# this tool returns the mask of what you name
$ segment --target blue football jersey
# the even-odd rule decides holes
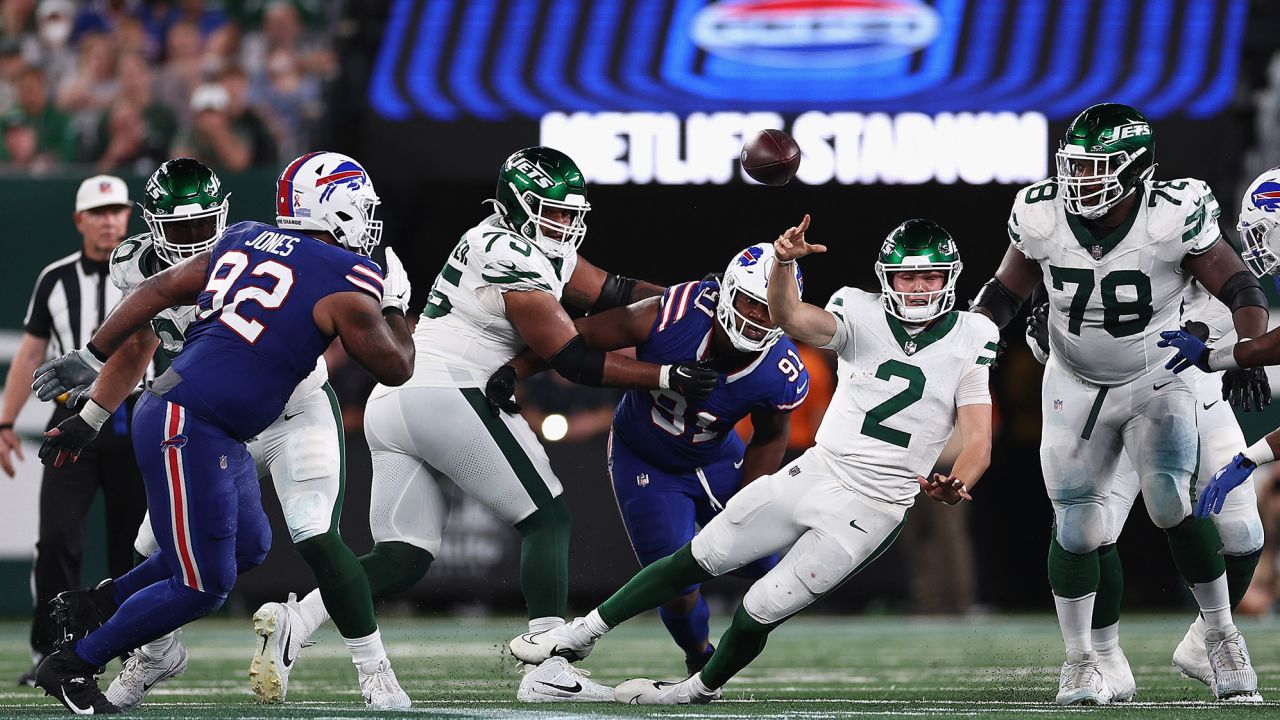
[[[162,397],[218,424],[235,437],[246,440],[257,435],[278,418],[295,387],[315,369],[317,360],[334,338],[321,332],[313,320],[313,308],[320,299],[337,292],[362,291],[381,301],[383,280],[378,264],[349,250],[317,240],[303,233],[254,222],[240,222],[228,228],[212,250],[204,291],[199,295],[197,318],[188,331],[186,342],[171,367],[183,380]]]
[[[613,429],[615,441],[623,442],[643,459],[669,472],[687,472],[729,456],[740,457],[745,447],[733,429],[735,424],[753,411],[766,408],[786,412],[799,406],[807,395],[810,380],[793,342],[785,335],[747,366],[721,377],[714,391],[706,398],[694,402],[671,390],[630,390],[624,395],[615,414]],[[635,349],[639,360],[659,364],[670,364],[702,360],[710,355],[719,285],[713,280],[680,284],[667,289],[661,300],[660,309],[646,341]]]

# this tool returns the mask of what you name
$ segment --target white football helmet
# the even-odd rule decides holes
[[[1280,224],[1280,166],[1263,173],[1250,184],[1241,201],[1241,210],[1237,228],[1240,234],[1243,249],[1241,255],[1248,268],[1259,278],[1280,271],[1280,232],[1276,232]]]
[[[744,352],[760,352],[770,347],[784,333],[780,327],[762,325],[749,319],[735,308],[734,301],[739,292],[754,300],[767,305],[768,280],[771,269],[776,260],[772,243],[761,243],[748,247],[736,255],[724,272],[716,309],[717,319],[735,348]],[[803,277],[797,263],[795,267],[795,278],[801,296],[803,292]],[[745,334],[749,328],[763,335],[756,340]]]
[[[309,153],[292,161],[280,175],[277,185],[277,223],[280,228],[329,232],[342,246],[368,257],[381,240],[382,222],[374,219],[375,211],[380,202],[368,174],[362,165],[346,155],[323,151]]]

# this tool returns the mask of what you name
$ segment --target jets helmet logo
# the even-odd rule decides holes
[[[547,188],[552,187],[555,183],[542,169],[526,158],[519,158],[513,162],[514,167],[522,172],[526,175],[540,188]]]

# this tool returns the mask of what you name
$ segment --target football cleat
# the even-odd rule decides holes
[[[554,656],[537,666],[528,666],[522,679],[517,694],[517,700],[524,702],[609,702],[614,700],[614,689],[589,680],[589,672],[572,666],[564,657]]]
[[[61,643],[68,643],[83,637],[101,626],[115,613],[117,606],[114,596],[113,579],[106,579],[93,588],[65,591],[59,594],[50,602],[52,609],[51,614],[56,624]]]
[[[1263,700],[1257,690],[1257,676],[1251,664],[1244,638],[1232,623],[1220,628],[1209,628],[1205,634],[1205,643],[1209,664],[1212,669],[1214,682],[1212,688],[1216,697],[1220,700],[1234,702],[1259,703]]]
[[[1105,705],[1111,701],[1112,693],[1100,669],[1098,654],[1092,651],[1068,650],[1066,661],[1061,668],[1059,689],[1054,702],[1060,705]]]
[[[388,659],[384,658],[378,661],[371,661],[358,667],[360,689],[368,708],[376,710],[407,710],[411,708],[411,700],[399,684],[394,672]]]
[[[1111,702],[1128,702],[1136,696],[1136,683],[1129,662],[1122,649],[1118,645],[1108,650],[1101,650],[1097,652],[1099,659],[1099,668],[1106,683],[1112,692]]]
[[[1213,670],[1209,663],[1204,636],[1204,632],[1199,619],[1192,623],[1173,653],[1172,663],[1184,677],[1197,680],[1203,683],[1212,690],[1214,683]]]
[[[674,682],[655,681],[645,678],[629,680],[618,685],[614,692],[614,698],[617,702],[634,705],[656,705],[705,704],[722,698],[722,691],[718,688],[708,695],[695,691],[692,685],[694,675],[684,681]]]
[[[96,675],[102,672],[102,668],[97,668],[87,663],[78,656],[70,646],[64,646],[44,659],[36,670],[36,686],[45,690],[46,694],[54,697],[73,713],[78,715],[117,714],[122,712],[106,698],[98,687]]]
[[[122,711],[127,712],[142,704],[145,697],[155,686],[164,681],[180,675],[186,671],[188,664],[188,651],[174,636],[165,652],[154,657],[148,653],[146,647],[136,650],[125,662],[121,671],[111,683],[106,693],[106,698]]]
[[[18,687],[28,687],[35,688],[36,671],[43,656],[39,655],[35,655],[32,666],[25,672],[18,676],[16,683]]]
[[[303,633],[304,623],[298,609],[296,594],[290,593],[285,603],[267,602],[253,615],[254,631],[259,641],[249,668],[250,686],[258,701],[265,704],[282,704],[286,697],[289,674],[307,640]]]
[[[567,624],[546,630],[526,633],[516,637],[509,644],[512,654],[521,661],[528,664],[539,665],[552,657],[562,657],[571,662],[577,662],[587,657],[592,650],[596,640],[586,628],[584,618],[576,618]]]

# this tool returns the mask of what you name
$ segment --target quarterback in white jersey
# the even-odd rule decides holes
[[[368,705],[375,708],[408,708],[410,701],[397,682],[378,633],[369,586],[358,560],[337,533],[345,482],[344,433],[336,396],[328,384],[327,367],[322,356],[312,372],[294,389],[281,416],[248,445],[261,477],[271,476],[292,541],[313,571],[320,589],[337,610],[339,631],[348,642]],[[166,161],[146,183],[142,208],[151,231],[125,239],[111,255],[109,270],[112,282],[126,293],[163,270],[212,247],[225,230],[229,204],[218,177],[207,166],[187,157]],[[105,365],[93,386],[74,390],[91,392],[96,403],[113,408],[136,382],[158,347],[157,368],[164,368],[183,347],[188,327],[196,318],[196,306],[179,306],[164,309]],[[262,703],[284,702],[290,669],[306,638],[303,632],[289,630],[303,624],[296,602],[266,604],[253,616],[257,640],[249,674],[251,688]],[[173,632],[147,644],[132,655],[105,695],[114,705],[126,710],[137,706],[156,684],[184,672],[187,666],[188,652]],[[158,548],[149,517],[140,526],[134,548],[143,556],[151,556]],[[330,167],[349,158],[331,153],[311,154],[310,163]]]
[[[882,554],[894,542],[916,495],[922,490],[932,499],[953,504],[963,501],[989,465],[991,434],[990,366],[996,359],[998,330],[986,316],[952,310],[961,262],[954,241],[941,227],[929,220],[909,220],[886,238],[876,266],[881,284],[880,294],[841,288],[823,309],[800,302],[790,265],[798,258],[826,247],[805,242],[809,216],[774,242],[778,261],[771,270],[768,302],[771,316],[793,339],[837,351],[840,381],[817,434],[816,445],[787,466],[746,486],[683,549],[650,565],[587,616],[543,634],[525,634],[511,641],[511,650],[520,660],[535,662],[551,656],[583,657],[610,628],[663,602],[684,587],[731,571],[752,561],[790,547],[778,564],[749,588],[718,648],[703,669],[678,684],[635,679],[617,686],[614,699],[627,704],[705,703],[720,697],[723,685],[762,652],[768,632],[836,588]],[[949,478],[932,473],[933,465],[958,424],[965,443]]]
[[[1219,242],[1218,206],[1209,188],[1199,180],[1152,181],[1154,143],[1149,122],[1137,111],[1124,105],[1104,104],[1086,109],[1072,122],[1057,156],[1058,176],[1018,191],[1007,226],[1011,244],[997,273],[979,295],[975,308],[1005,326],[1042,277],[1048,292],[1048,358],[1042,386],[1042,468],[1055,519],[1049,554],[1049,577],[1067,652],[1056,699],[1061,704],[1104,704],[1116,695],[1106,680],[1090,632],[1100,574],[1099,548],[1108,540],[1108,508],[1117,464],[1124,451],[1137,469],[1145,505],[1154,523],[1166,531],[1176,565],[1189,584],[1207,622],[1206,645],[1218,698],[1256,699],[1256,681],[1242,638],[1231,621],[1227,581],[1216,528],[1190,513],[1199,446],[1194,393],[1182,379],[1163,369],[1166,354],[1155,346],[1160,332],[1178,326],[1180,306],[1192,277],[1232,309],[1235,329],[1241,337],[1253,337],[1266,330],[1265,296],[1228,244]],[[1236,375],[1231,382],[1254,383],[1257,377]]]

